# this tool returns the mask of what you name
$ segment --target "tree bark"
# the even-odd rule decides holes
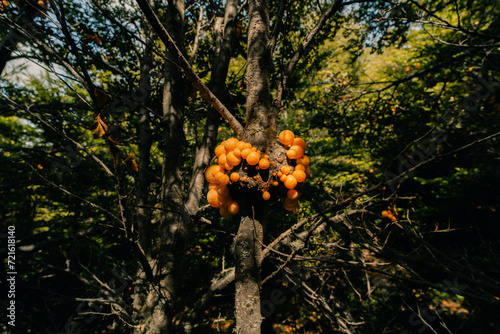
[[[262,223],[267,215],[268,209],[255,191],[249,191],[242,194],[240,201],[242,217],[237,235],[234,240],[235,268],[235,290],[236,332],[242,334],[254,334],[261,333],[261,325],[262,321],[260,305],[260,274],[263,233],[263,227]],[[265,153],[267,147],[272,146],[276,138],[277,126],[277,116],[271,110],[270,80],[271,68],[271,54],[268,47],[269,31],[269,16],[267,0],[249,0],[249,20],[247,66],[247,88],[246,123],[245,130],[251,143]]]
[[[178,293],[177,289],[182,273],[181,269],[184,258],[188,236],[188,228],[180,216],[174,212],[179,211],[179,207],[184,204],[180,168],[182,163],[183,131],[184,85],[182,74],[173,61],[166,61],[165,66],[163,93],[163,121],[165,133],[163,147],[162,192],[162,203],[163,209],[160,224],[161,242],[158,267],[161,268],[161,276],[159,288],[162,293],[156,307],[157,311],[153,315],[153,321],[158,322],[156,316],[161,316],[159,324],[160,333],[169,333],[175,306],[175,302]],[[168,2],[166,27],[178,46],[182,46],[184,17],[184,2],[180,0]]]
[[[139,164],[138,176],[136,180],[136,202],[137,206],[136,219],[139,236],[139,243],[148,259],[150,259],[152,242],[151,237],[151,218],[150,211],[147,207],[149,202],[148,202],[150,179],[150,163],[151,147],[153,143],[149,112],[146,101],[148,101],[151,94],[150,69],[150,65],[153,59],[151,50],[146,48],[141,64],[141,68],[139,94],[145,94],[144,100],[139,110],[140,119],[139,124],[139,141],[138,145],[139,157]],[[147,43],[153,43],[153,37],[151,28],[145,23],[145,32]]]
[[[10,60],[12,52],[15,50],[20,39],[17,29],[12,29],[9,33],[1,42],[0,47],[0,74],[2,73],[4,68],[5,68],[6,63]]]
[[[149,113],[146,103],[149,99],[151,90],[150,75],[150,65],[153,59],[151,49],[146,48],[141,62],[140,75],[140,85],[139,90],[141,94],[147,94],[139,110],[140,119],[138,133],[139,137],[138,150],[139,150],[138,175],[136,179],[136,221],[138,233],[138,241],[148,261],[151,268],[156,268],[155,261],[151,256],[152,244],[152,227],[150,210],[147,209],[148,203],[150,179],[150,155],[152,143],[152,137]],[[142,319],[146,319],[154,317],[154,302],[157,299],[153,296],[156,293],[152,282],[148,282],[145,274],[142,269],[138,270],[136,282],[137,286],[142,287],[146,287],[145,289],[137,288],[135,290],[133,305],[138,317]],[[144,28],[147,43],[153,43],[153,35],[152,30],[145,21]],[[153,325],[151,320],[143,321],[154,329],[158,325]],[[154,7],[154,2],[150,0],[150,5]]]
[[[236,322],[236,333],[241,334],[256,334],[261,333],[261,326],[260,289],[261,244],[263,237],[263,231],[260,222],[248,216],[244,216],[241,220],[237,235],[234,241],[235,246],[234,248],[236,265],[235,280],[235,300]]]
[[[185,84],[181,72],[175,63],[175,59],[169,54],[169,61],[165,61],[165,66],[162,102],[163,117],[162,122],[164,135],[161,147],[163,155],[161,187],[162,214],[160,218],[160,248],[156,259],[151,260],[154,264],[156,282],[148,282],[146,295],[139,301],[143,314],[143,323],[136,329],[136,333],[144,333],[165,334],[171,332],[171,324],[175,311],[175,302],[178,295],[178,287],[182,272],[182,266],[189,236],[189,225],[176,213],[184,204],[182,184],[180,169],[182,164],[183,132],[183,112],[185,101]],[[183,43],[184,1],[180,0],[169,1],[166,13],[166,28],[179,47]],[[141,115],[141,130],[148,132],[148,118],[146,109]],[[147,149],[145,144],[142,153],[146,159]],[[147,248],[147,240],[143,240]],[[144,221],[141,223],[148,224],[149,222]]]
[[[159,20],[145,0],[136,0],[136,1],[152,26],[177,63],[184,71],[186,75],[195,85],[196,89],[200,92],[201,96],[215,108],[233,128],[240,138],[246,139],[247,137],[242,126],[239,122],[219,100],[205,84],[201,80],[189,63],[186,58],[178,47],[168,31],[163,26]]]
[[[26,35],[20,30],[16,27],[13,27],[0,43],[0,75],[1,75],[7,63],[11,58],[12,53],[16,50],[18,44],[26,38]],[[33,19],[37,11],[37,9],[33,6],[28,4],[23,6],[21,15],[17,21],[16,20],[16,25],[22,27],[20,28],[28,32],[32,29]]]
[[[272,66],[271,53],[268,45],[269,35],[269,20],[268,5],[266,0],[254,0],[249,2],[248,54],[247,57],[247,90],[246,113],[246,124],[245,129],[252,143],[258,147],[263,149],[276,139],[277,125],[277,115],[271,111],[270,78]]]
[[[215,49],[212,68],[212,75],[208,86],[217,98],[221,100],[226,89],[226,80],[236,34],[235,19],[237,11],[238,0],[228,0],[226,6],[224,19],[217,17],[215,32],[216,36],[215,41]],[[208,111],[202,144],[197,151],[194,168],[187,201],[186,206],[191,213],[195,213],[198,208],[204,185],[205,180],[204,175],[204,171],[208,165],[212,157],[216,142],[220,117],[219,113],[212,107]]]

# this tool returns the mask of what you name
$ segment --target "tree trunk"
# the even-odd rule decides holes
[[[259,195],[252,191],[248,191],[243,194],[240,204],[242,215],[238,232],[234,242],[234,249],[236,261],[235,286],[236,332],[240,334],[254,334],[261,333],[260,283],[260,271],[263,236],[263,222],[267,214],[268,209],[264,204]],[[245,129],[251,142],[263,152],[275,142],[277,128],[276,117],[271,111],[270,76],[272,66],[270,52],[268,48],[269,22],[268,3],[264,0],[249,0],[249,9],[248,49],[247,62],[247,91],[246,124]]]
[[[139,149],[138,175],[136,179],[136,202],[137,206],[136,215],[136,220],[139,244],[143,251],[151,268],[155,268],[155,260],[151,258],[152,242],[152,227],[150,210],[147,209],[149,192],[150,176],[150,155],[152,143],[152,137],[149,113],[147,105],[151,91],[150,72],[150,65],[152,61],[152,52],[150,48],[146,48],[141,63],[140,86],[139,90],[141,94],[146,94],[143,102],[139,110],[140,119],[138,132],[139,138],[138,151]],[[136,316],[142,320],[154,317],[154,310],[153,295],[155,290],[152,285],[152,282],[148,282],[145,272],[140,268],[137,274],[136,285],[133,304],[134,308],[138,314]],[[154,43],[152,30],[145,21],[145,33],[147,43]],[[149,326],[154,328],[157,325],[152,325],[150,320]],[[142,327],[139,327],[136,333],[142,331]],[[154,3],[150,0],[150,4],[154,9]],[[142,325],[146,326],[147,321]]]
[[[141,64],[141,68],[139,93],[145,95],[139,110],[140,119],[139,126],[139,142],[138,146],[139,156],[139,167],[138,176],[136,182],[136,201],[137,207],[136,218],[139,237],[139,243],[146,256],[150,259],[152,242],[151,237],[151,218],[150,211],[147,207],[149,202],[148,201],[150,180],[150,163],[151,147],[153,142],[150,121],[150,112],[147,106],[151,92],[150,72],[151,68],[150,65],[153,59],[151,49],[146,48]],[[154,43],[151,29],[146,23],[145,28],[145,33],[148,43]]]
[[[269,20],[268,5],[266,0],[254,0],[249,2],[248,54],[247,57],[247,90],[246,113],[246,124],[245,129],[253,144],[258,147],[264,149],[276,139],[277,125],[277,115],[273,113],[271,109],[270,78],[272,68],[271,53],[268,43],[269,36]]]
[[[235,19],[237,11],[238,0],[228,0],[226,6],[224,19],[220,18],[216,18],[215,29],[215,51],[213,60],[212,73],[211,79],[208,86],[219,99],[223,100],[223,96],[226,89],[226,79],[236,34]],[[195,159],[195,163],[186,206],[191,213],[195,213],[198,208],[204,185],[205,180],[204,175],[204,170],[208,165],[213,155],[217,137],[220,115],[214,108],[210,108],[207,117],[202,144],[198,150]]]
[[[0,43],[0,75],[1,75],[7,63],[11,58],[12,53],[16,50],[18,43],[25,39],[27,37],[15,26],[4,38]],[[35,7],[27,4],[23,6],[21,15],[15,23],[23,29],[28,32],[32,29],[33,18],[37,11]]]
[[[172,319],[175,312],[175,302],[178,295],[178,286],[182,273],[182,266],[187,245],[189,233],[188,222],[184,221],[178,213],[184,205],[183,192],[180,171],[182,163],[183,135],[183,111],[185,100],[185,84],[180,70],[175,64],[175,59],[165,62],[162,109],[164,134],[162,146],[163,160],[161,183],[162,215],[160,219],[160,249],[156,259],[152,260],[154,264],[154,275],[159,281],[147,284],[147,295],[142,301],[143,323],[136,329],[136,333],[142,333],[165,334],[170,332]],[[179,47],[183,43],[184,4],[182,0],[169,1],[166,13],[166,28]]]
[[[254,334],[261,333],[260,285],[261,244],[263,237],[263,231],[260,222],[246,215],[241,220],[237,235],[234,241],[235,246],[234,248],[236,265],[235,280],[235,299],[236,321],[236,333],[241,334]]]
[[[18,36],[20,36],[15,28],[9,32],[9,34],[1,41],[0,48],[0,74],[2,73],[4,68],[5,68],[6,63],[10,60],[12,52],[15,50],[19,40]]]

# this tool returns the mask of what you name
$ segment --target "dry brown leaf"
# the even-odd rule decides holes
[[[127,168],[131,171],[134,172],[138,172],[139,168],[138,169],[138,165],[134,159],[126,161]]]
[[[91,131],[93,135],[94,139],[101,138],[105,133],[105,131],[102,126],[98,121],[95,121],[92,125],[91,129],[92,129]]]

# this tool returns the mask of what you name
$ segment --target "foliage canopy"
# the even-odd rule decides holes
[[[200,93],[202,84],[207,86],[241,125],[248,121],[247,98],[255,83],[247,81],[250,37],[249,8],[246,1],[68,1],[0,1],[1,61],[0,94],[0,220],[3,234],[9,225],[16,227],[16,328],[28,333],[144,333],[205,333],[230,332],[236,328],[234,294],[235,242],[240,216],[224,219],[206,203],[207,185],[198,180],[214,157],[215,144],[235,135],[234,129]],[[263,333],[406,333],[418,331],[491,333],[500,330],[497,317],[500,301],[499,186],[500,1],[301,1],[268,1],[269,86],[278,114],[278,132],[287,128],[306,140],[312,177],[301,186],[300,208],[288,213],[275,197],[262,210],[266,212],[259,286]],[[148,3],[201,81],[192,81],[139,6]],[[2,291],[7,291],[7,281],[1,280]],[[3,238],[0,249],[7,251]]]

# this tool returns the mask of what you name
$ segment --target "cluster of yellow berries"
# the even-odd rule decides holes
[[[304,182],[310,173],[309,159],[304,153],[306,144],[302,138],[296,138],[291,131],[285,130],[279,134],[279,140],[283,147],[287,149],[286,155],[275,152],[271,153],[275,159],[271,161],[269,154],[264,154],[251,144],[234,138],[229,138],[217,146],[215,150],[217,164],[210,166],[205,173],[205,177],[210,186],[207,196],[208,203],[213,207],[219,208],[220,214],[226,219],[239,212],[239,203],[231,195],[231,191],[246,184],[247,187],[256,188],[261,192],[263,200],[269,200],[271,196],[269,190],[273,187],[279,187],[280,183],[284,186],[286,194],[283,198],[283,204],[286,210],[292,211],[297,208],[300,192],[295,189],[300,183]]]

